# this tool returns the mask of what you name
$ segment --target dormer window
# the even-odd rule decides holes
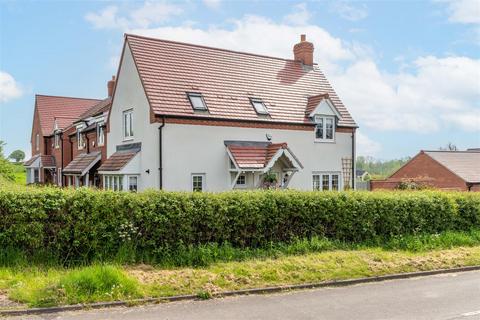
[[[187,95],[191,104],[193,109],[195,110],[202,111],[207,111],[208,109],[202,94],[198,93],[187,93]]]
[[[60,133],[56,132],[55,131],[54,138],[54,146],[55,148],[59,148],[60,142]]]
[[[84,147],[84,137],[82,133],[82,131],[84,127],[84,125],[79,125],[81,126],[77,126],[76,139],[77,137],[77,148],[79,149],[83,149]]]
[[[251,103],[257,113],[257,114],[268,115],[269,113],[264,103],[261,99],[254,98],[250,98]]]
[[[331,116],[323,116],[315,115],[314,120],[316,125],[315,130],[315,138],[317,141],[326,142],[333,142],[334,140],[335,126],[335,118]]]
[[[97,134],[97,145],[99,146],[103,146],[104,144],[104,123],[102,122],[98,123],[97,124],[96,132]]]

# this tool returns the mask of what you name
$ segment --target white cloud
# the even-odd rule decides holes
[[[13,76],[6,72],[2,71],[0,71],[0,102],[5,103],[11,100],[19,97],[22,95],[22,91],[19,85],[16,81]]]
[[[374,141],[365,135],[359,130],[356,134],[357,149],[356,152],[358,156],[371,156],[373,157],[378,155],[381,150],[381,144],[375,141]]]
[[[418,58],[413,64],[414,73],[403,72],[396,74],[391,74],[381,71],[373,61],[367,60],[356,61],[343,72],[332,75],[331,79],[340,95],[352,112],[357,121],[364,126],[386,130],[405,130],[417,132],[435,132],[442,126],[450,124],[444,115],[454,112],[462,114],[472,110],[478,114],[480,113],[480,60],[463,57],[454,57],[440,58],[429,56]]]
[[[284,21],[288,24],[297,25],[307,25],[311,17],[312,16],[307,7],[306,3],[300,3],[295,6],[293,12],[289,14],[284,17]]]
[[[447,9],[449,14],[449,21],[457,23],[470,24],[480,24],[480,0],[446,0],[448,5]]]
[[[338,1],[333,4],[330,9],[331,11],[335,12],[341,16],[344,19],[351,21],[358,21],[363,19],[367,17],[368,13],[367,9],[365,5],[358,6],[354,6],[354,5],[345,1]]]
[[[220,28],[215,26],[203,29],[188,25],[176,27],[164,27],[132,30],[132,33],[165,39],[179,41],[223,48],[240,51],[250,52],[287,58],[293,58],[293,44],[299,42],[301,34],[307,34],[307,40],[315,43],[315,60],[320,61],[323,69],[328,70],[335,69],[339,61],[346,60],[351,60],[355,58],[354,52],[356,48],[331,35],[323,29],[315,25],[299,26],[276,23],[266,18],[257,16],[247,15],[241,19],[232,21],[234,28]]]
[[[126,16],[121,16],[119,12],[121,10],[116,6],[109,6],[105,8],[98,13],[91,12],[85,15],[85,19],[91,23],[95,28],[102,29],[121,29],[125,31],[134,28],[147,28],[153,25],[160,25],[168,21],[173,17],[181,14],[183,10],[180,6],[163,1],[159,2],[155,2],[145,1],[143,5],[135,9],[127,8],[124,10],[130,13]]]
[[[221,1],[222,0],[203,0],[204,5],[212,9],[216,9],[220,7]]]
[[[275,22],[267,18],[249,15],[233,21],[231,26],[213,26],[203,29],[194,25],[169,26],[153,28],[132,29],[134,33],[166,39],[281,57],[292,58],[292,46],[299,41],[299,35],[306,32],[308,40],[315,44],[315,60],[320,65],[361,128],[366,128],[378,131],[385,130],[392,130],[400,132],[413,132],[430,133],[435,132],[446,126],[467,131],[478,130],[474,116],[480,114],[480,60],[466,57],[445,57],[427,56],[419,57],[413,61],[401,60],[402,68],[394,73],[384,71],[376,64],[373,50],[364,44],[347,42],[330,34],[319,26],[311,24],[300,26],[288,22],[285,18],[282,23]]]

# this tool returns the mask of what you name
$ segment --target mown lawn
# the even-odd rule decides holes
[[[0,267],[0,294],[2,290],[11,300],[20,302],[32,307],[41,307],[57,305],[177,295],[182,294],[196,294],[200,297],[209,297],[222,291],[271,286],[306,283],[374,276],[396,273],[419,271],[475,265],[480,265],[480,243],[474,244],[470,246],[461,246],[448,249],[410,250],[391,250],[383,248],[369,248],[350,250],[337,250],[296,255],[282,255],[276,258],[260,258],[241,261],[214,263],[204,267],[162,268],[144,264],[140,265],[98,264],[90,266],[70,268],[52,267],[27,267],[23,266],[9,267]]]

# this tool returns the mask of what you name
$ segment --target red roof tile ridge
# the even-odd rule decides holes
[[[293,59],[284,58],[266,55],[259,54],[248,52],[222,48],[203,45],[184,42],[171,40],[162,39],[151,37],[140,35],[125,33],[125,38],[131,37],[135,38],[139,38],[143,39],[156,41],[161,42],[171,43],[189,46],[195,47],[215,50],[227,52],[240,54],[260,57],[280,60],[285,61],[297,62],[302,63]],[[314,62],[313,66],[318,66],[318,64]]]
[[[87,100],[92,100],[101,101],[104,99],[90,98],[77,97],[65,96],[52,95],[40,94],[35,94],[36,97],[40,96],[45,97],[62,98],[74,99]]]

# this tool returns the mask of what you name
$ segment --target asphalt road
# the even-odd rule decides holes
[[[428,319],[469,320],[480,319],[480,271],[468,272],[382,282],[345,287],[309,290],[270,295],[253,295],[201,301],[169,303],[131,308],[119,308],[26,317],[17,317],[12,319],[66,319],[70,320],[89,319],[120,319],[124,320],[139,319],[143,320],[158,319],[178,320],[217,319],[227,320],[234,319],[257,319],[268,320],[293,319],[297,320],[310,319],[369,319]]]

